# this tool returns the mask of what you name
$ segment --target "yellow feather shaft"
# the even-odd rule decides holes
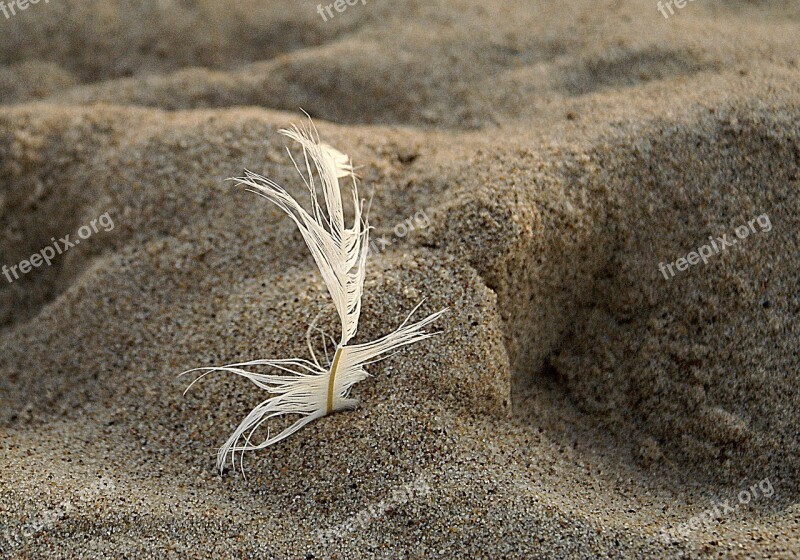
[[[326,413],[329,414],[333,412],[334,390],[334,386],[335,378],[339,362],[343,348],[339,347],[336,351],[331,369],[328,385],[327,405],[327,409]]]

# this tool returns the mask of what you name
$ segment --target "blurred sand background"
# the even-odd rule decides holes
[[[0,22],[0,265],[13,265],[108,211],[115,224],[12,284],[0,277],[0,556],[11,558],[679,558],[797,558],[800,554],[800,325],[800,68],[800,3],[786,0],[695,0],[665,19],[653,0],[534,1],[412,0],[359,2],[325,23],[311,1],[50,0]],[[425,313],[450,305],[441,335],[371,367],[372,378],[356,386],[359,410],[323,418],[284,443],[245,458],[245,472],[214,473],[215,450],[264,394],[241,379],[209,376],[184,397],[183,369],[250,359],[306,356],[304,329],[328,300],[313,262],[293,224],[275,208],[223,181],[247,168],[275,179],[300,198],[304,191],[276,130],[301,119],[300,107],[311,114],[326,141],[352,156],[372,200],[370,221],[391,245],[371,258],[358,342],[393,330],[423,296]],[[667,280],[658,263],[671,262],[764,213],[773,227]],[[775,490],[685,534],[676,529],[712,505],[730,501],[766,478]],[[422,478],[431,491],[381,509],[397,490]],[[365,526],[329,540],[319,535],[373,508]],[[394,227],[423,210],[431,225],[399,238]]]

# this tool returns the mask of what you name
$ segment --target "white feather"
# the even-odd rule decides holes
[[[294,220],[312,254],[330,294],[342,324],[342,335],[340,344],[344,345],[356,334],[360,315],[366,260],[369,243],[369,228],[366,218],[362,218],[362,210],[356,182],[348,156],[318,141],[315,129],[295,127],[280,132],[302,145],[304,160],[307,172],[305,176],[300,172],[310,193],[312,210],[310,214],[297,203],[280,185],[265,177],[246,171],[245,176],[235,179],[241,184],[274,203]],[[346,228],[344,222],[344,214],[339,177],[352,177],[352,196],[354,215],[352,227]],[[315,175],[321,184],[325,206],[325,213],[319,205]]]
[[[297,358],[280,360],[258,360],[215,367],[197,368],[183,373],[204,372],[192,384],[210,372],[224,371],[244,377],[272,395],[249,413],[218,452],[217,467],[222,472],[229,458],[233,465],[237,453],[262,449],[289,437],[310,422],[333,412],[356,407],[357,401],[348,397],[352,386],[369,376],[364,367],[392,351],[434,336],[424,329],[442,315],[444,309],[414,324],[407,324],[416,307],[396,331],[369,343],[348,345],[349,341],[357,332],[365,274],[369,229],[366,217],[362,217],[362,209],[352,165],[348,156],[320,141],[313,125],[306,128],[293,127],[281,132],[302,145],[306,174],[295,164],[311,195],[311,213],[307,212],[280,185],[269,179],[247,171],[236,181],[280,207],[297,225],[320,271],[341,321],[342,334],[331,361],[324,367],[318,362],[310,340],[315,321],[310,326],[307,335],[312,361]],[[260,443],[250,443],[254,433],[270,419],[286,415],[300,416],[295,423],[275,435],[268,434]],[[346,229],[339,178],[352,177],[352,199],[354,216],[352,227]],[[325,206],[324,213],[318,201],[316,176],[321,184]],[[279,370],[281,374],[265,374],[251,369],[263,367]]]

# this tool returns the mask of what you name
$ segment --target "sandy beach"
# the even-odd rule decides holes
[[[800,4],[792,0],[577,0],[566,2],[443,0],[283,2],[8,0],[0,7],[0,495],[0,558],[212,558],[348,559],[372,558],[800,558]],[[323,417],[273,447],[245,454],[240,469],[215,470],[216,451],[266,392],[234,375],[210,374],[186,393],[186,369],[252,360],[308,356],[305,331],[319,313],[319,327],[335,333],[338,322],[321,276],[296,227],[278,208],[226,180],[248,169],[277,181],[299,200],[308,195],[278,130],[305,119],[310,114],[323,141],[352,157],[373,228],[357,342],[372,341],[397,328],[420,300],[422,317],[447,306],[436,335],[367,368],[371,376],[352,388],[359,408]]]

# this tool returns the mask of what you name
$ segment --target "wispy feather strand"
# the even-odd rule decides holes
[[[322,366],[314,353],[310,340],[311,325],[307,334],[311,359],[258,360],[215,367],[197,368],[183,373],[204,372],[192,384],[209,373],[223,371],[244,377],[271,395],[251,411],[219,450],[216,467],[222,472],[229,459],[235,465],[236,454],[261,449],[282,441],[313,421],[333,412],[353,408],[358,402],[348,397],[352,386],[368,376],[365,366],[404,346],[433,337],[425,328],[438,319],[445,310],[435,313],[416,323],[407,324],[419,304],[396,331],[372,342],[347,345],[356,334],[360,316],[370,229],[359,198],[357,184],[350,159],[344,154],[320,141],[316,129],[311,125],[306,127],[294,127],[280,132],[302,145],[305,174],[289,153],[311,196],[311,213],[307,212],[286,190],[272,180],[248,171],[235,181],[280,207],[297,225],[321,273],[341,322],[341,337],[332,359]],[[285,415],[301,416],[295,423],[273,436],[268,428],[267,435],[260,443],[252,443],[255,432],[271,419]],[[350,177],[354,215],[352,227],[345,227],[340,181]],[[279,371],[283,374],[263,374],[252,369],[265,367]],[[317,179],[321,187],[325,208],[324,212],[318,200]]]

